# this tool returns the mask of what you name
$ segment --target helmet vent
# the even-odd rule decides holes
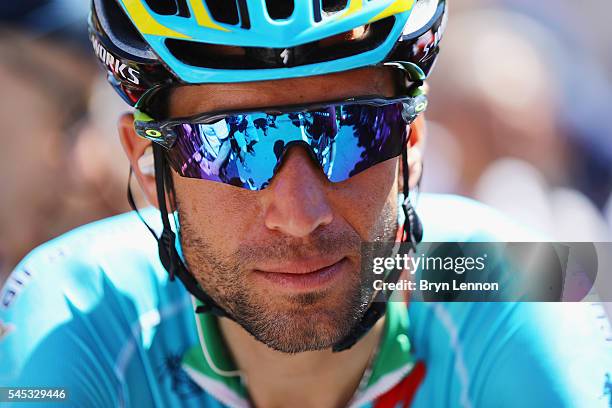
[[[239,23],[239,17],[238,8],[235,0],[206,0],[206,4],[211,15],[213,19],[218,22],[228,24],[235,25]]]
[[[176,15],[178,12],[178,8],[175,0],[145,0],[150,9],[157,14],[164,15]]]
[[[312,64],[350,57],[376,48],[381,45],[388,36],[395,23],[395,18],[391,16],[363,27],[362,33],[355,37],[355,30],[291,48],[271,48],[228,46],[168,38],[164,41],[170,53],[186,65],[215,69],[236,70],[287,68]]]
[[[240,12],[241,27],[245,29],[250,29],[250,19],[246,2],[246,0],[237,0],[238,2],[239,14]]]
[[[117,47],[138,57],[150,59],[154,58],[154,54],[150,50],[148,45],[144,40],[141,35],[121,8],[114,0],[94,0],[94,11],[97,18],[104,31],[112,43]]]
[[[294,0],[266,0],[266,5],[268,14],[272,19],[277,20],[281,20],[289,18],[293,14],[294,8]]]
[[[189,8],[187,4],[187,0],[175,0],[177,5],[178,10],[177,15],[183,17],[189,18],[191,14]]]
[[[349,0],[321,0],[323,12],[327,14],[333,14],[341,11],[345,9],[347,5],[348,1]]]
[[[175,15],[185,17],[190,17],[190,12],[186,0],[145,0],[146,3],[153,12],[157,14],[164,15]]]

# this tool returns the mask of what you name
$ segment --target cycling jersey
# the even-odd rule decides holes
[[[180,283],[170,281],[158,258],[157,244],[133,212],[84,226],[39,247],[21,262],[0,291],[0,386],[64,387],[68,392],[68,405],[82,407],[202,407],[244,407],[249,405],[248,390],[221,337],[215,317],[195,314],[192,298]],[[608,407],[604,389],[608,372],[612,372],[612,342],[602,306],[594,303],[409,303],[390,302],[380,344],[349,406],[358,407],[501,407]],[[466,199],[451,196],[421,195],[418,207],[425,229],[424,241],[525,240],[525,232],[488,208]],[[159,212],[149,208],[142,213],[150,224],[159,228]]]

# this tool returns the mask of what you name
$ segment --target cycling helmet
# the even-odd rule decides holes
[[[130,105],[134,106],[147,91],[172,85],[256,81],[317,75],[382,64],[396,65],[405,69],[412,81],[422,81],[427,77],[437,57],[439,43],[445,28],[447,0],[144,0],[94,0],[90,20],[90,37],[96,54],[107,70],[109,82]]]

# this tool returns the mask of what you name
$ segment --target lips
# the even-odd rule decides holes
[[[256,278],[283,290],[298,291],[308,291],[322,288],[330,285],[348,270],[349,262],[347,258],[332,260],[313,260],[295,261],[282,264],[272,265],[253,270]]]
[[[279,263],[267,265],[263,265],[257,268],[258,271],[269,273],[301,274],[306,274],[315,272],[331,266],[337,263],[344,258],[335,257],[333,258],[318,258],[298,260],[283,263]]]

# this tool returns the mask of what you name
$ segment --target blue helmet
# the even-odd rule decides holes
[[[135,105],[145,93],[153,89],[184,84],[223,83],[268,80],[317,75],[382,64],[398,65],[406,69],[413,81],[425,79],[434,64],[445,25],[447,0],[146,0],[93,0],[90,22],[90,37],[96,54],[107,70],[109,81],[129,104]]]

